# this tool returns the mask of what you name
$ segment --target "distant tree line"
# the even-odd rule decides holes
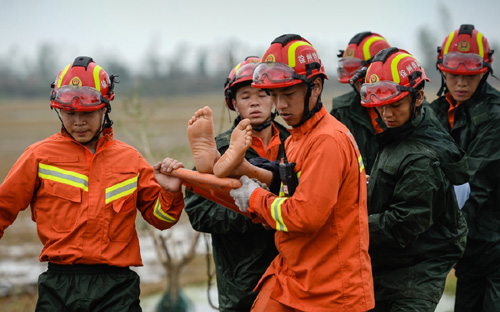
[[[169,59],[163,59],[156,54],[152,53],[147,56],[140,69],[135,73],[127,63],[112,56],[93,58],[96,62],[104,68],[108,74],[118,74],[120,82],[117,86],[121,94],[136,92],[142,95],[154,96],[203,93],[215,91],[222,92],[226,75],[230,72],[233,57],[229,50],[225,63],[219,66],[219,70],[208,72],[207,68],[208,54],[203,50],[199,50],[194,64],[189,71],[184,68],[185,57],[180,53]],[[0,55],[0,98],[15,97],[39,97],[48,96],[50,92],[50,85],[54,80],[61,67],[56,60],[57,52],[47,43],[38,48],[34,61],[30,59],[28,64],[20,71],[17,64],[13,63],[10,57]]]
[[[177,46],[173,55],[167,56],[159,56],[159,48],[153,43],[143,61],[137,61],[141,64],[140,69],[133,70],[130,65],[113,55],[94,58],[109,74],[119,74],[120,83],[117,88],[123,96],[133,92],[142,96],[158,96],[207,93],[212,92],[222,93],[224,82],[232,67],[249,55],[261,55],[264,48],[260,49],[252,48],[239,40],[229,39],[216,50],[199,47],[194,47],[186,43],[182,43]],[[49,96],[50,86],[60,69],[56,60],[57,52],[51,43],[45,43],[39,47],[33,60],[24,61],[25,68],[20,72],[16,63],[12,61],[10,56],[0,54],[0,98],[17,97],[38,97]],[[419,51],[412,51],[419,54],[419,60],[426,71],[427,76],[431,79],[433,88],[439,88],[441,78],[435,67],[437,49],[446,35],[459,25],[453,26],[447,9],[442,6],[440,32],[430,26],[424,26],[419,29],[415,38],[418,42]],[[500,46],[493,36],[492,30],[482,30],[491,32],[489,39],[491,47],[498,52],[493,57],[498,59],[493,64],[494,73],[500,76]],[[330,65],[326,68],[331,82],[336,80],[335,66]],[[323,51],[322,56],[325,63],[326,56],[336,58],[334,51]],[[327,60],[336,65],[336,59]],[[11,51],[9,55],[16,55],[17,51]],[[495,85],[500,84],[496,79]]]

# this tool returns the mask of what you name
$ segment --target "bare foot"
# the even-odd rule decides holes
[[[212,173],[214,164],[220,156],[216,146],[213,130],[212,110],[207,106],[205,107],[195,112],[195,113],[188,122],[187,134],[195,166],[198,172],[205,173]]]
[[[252,143],[252,129],[249,119],[243,119],[235,128],[232,133],[231,136],[230,144],[227,150],[214,165],[213,170],[215,175],[219,177],[226,177],[233,174],[234,169],[238,167],[244,160],[245,153]]]

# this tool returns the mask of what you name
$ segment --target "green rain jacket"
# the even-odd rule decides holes
[[[451,135],[455,141],[468,155],[471,193],[462,210],[467,220],[469,230],[468,243],[463,260],[481,268],[486,272],[497,270],[500,266],[500,117],[500,92],[485,82],[479,90],[468,100],[459,105],[456,109],[453,129],[450,129],[448,118],[449,101],[443,96],[432,102],[431,106],[440,122]]]
[[[267,230],[260,224],[253,223],[251,219],[190,192],[186,192],[184,209],[188,215],[193,229],[201,232],[210,233],[212,237],[212,245],[214,261],[216,268],[217,283],[220,311],[249,311],[257,295],[253,290],[257,283],[272,261],[278,253],[274,243],[274,230]],[[231,134],[236,124],[236,120],[232,128],[216,137],[216,144],[221,155],[228,149]],[[285,127],[276,122],[274,122],[283,140],[290,135]],[[250,147],[244,157],[248,159],[259,157],[258,153]],[[279,159],[283,156],[280,147]]]
[[[359,94],[354,89],[352,91],[332,99],[332,109],[329,113],[332,115],[349,129],[353,135],[359,148],[365,168],[366,174],[370,175],[378,150],[378,143],[375,137],[376,134],[369,115],[367,109],[361,105],[361,99]]]
[[[368,187],[368,204],[370,239],[370,253],[374,278],[375,295],[376,301],[392,300],[406,298],[416,298],[438,302],[441,297],[447,275],[462,255],[465,247],[467,231],[466,222],[458,207],[453,186],[467,182],[469,177],[467,171],[467,158],[441,126],[435,117],[423,108],[414,120],[400,127],[386,130],[377,136],[380,146],[380,150],[374,165]]]

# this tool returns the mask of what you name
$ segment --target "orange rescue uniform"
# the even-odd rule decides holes
[[[257,152],[259,156],[267,159],[272,161],[277,160],[280,148],[281,142],[280,136],[280,132],[273,122],[271,124],[273,135],[267,147],[264,145],[263,141],[259,137],[253,136],[251,148]]]
[[[8,226],[13,223],[19,212],[31,205],[32,218],[37,224],[38,235],[44,246],[38,260],[67,265],[76,264],[104,264],[121,267],[142,265],[138,237],[135,227],[136,214],[138,209],[145,220],[156,228],[161,230],[169,228],[177,222],[184,206],[182,191],[174,193],[165,191],[155,180],[152,166],[133,147],[114,139],[112,128],[104,129],[103,135],[99,140],[95,154],[69,136],[63,131],[28,147],[16,163],[0,187],[0,239]]]
[[[275,283],[270,297],[281,303],[299,310],[320,312],[341,311],[366,311],[374,307],[374,294],[370,258],[368,252],[369,237],[366,198],[366,178],[362,160],[354,139],[346,127],[329,114],[324,107],[302,125],[291,130],[291,135],[285,143],[288,160],[296,163],[295,171],[299,177],[299,185],[292,197],[279,197],[259,187],[251,194],[249,211],[262,218],[276,230],[275,242],[279,253],[263,276],[256,289],[260,288],[268,276],[274,276]]]

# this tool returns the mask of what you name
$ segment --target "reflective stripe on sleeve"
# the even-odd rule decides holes
[[[74,172],[62,169],[57,167],[39,163],[38,170],[38,175],[40,178],[50,180],[69,185],[83,189],[84,191],[88,191],[88,177],[84,175]]]
[[[154,210],[154,216],[163,221],[172,223],[176,221],[177,220],[166,213],[161,209],[160,199],[158,197]]]
[[[276,230],[287,232],[288,230],[282,218],[281,209],[281,207],[282,203],[288,198],[278,197],[273,202],[271,206],[271,214],[276,223]]]
[[[106,192],[105,199],[105,203],[107,204],[110,202],[115,200],[133,193],[137,188],[137,182],[139,174],[137,174],[137,176],[119,183],[107,188],[106,187],[105,194]]]
[[[358,158],[358,161],[360,169],[360,173],[362,172],[364,168],[364,165],[361,154]]]

